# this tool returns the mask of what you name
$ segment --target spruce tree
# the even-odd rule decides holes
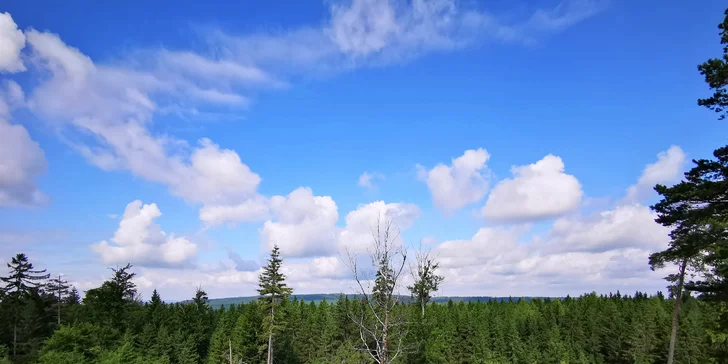
[[[275,317],[276,310],[280,307],[283,300],[287,300],[293,291],[285,283],[285,275],[281,272],[282,261],[279,248],[276,244],[271,252],[270,257],[267,263],[259,277],[259,287],[258,291],[262,309],[266,313],[263,320],[263,331],[267,338],[267,363],[272,364],[273,356],[273,338],[280,329],[280,325],[276,321]]]
[[[207,293],[200,287],[199,286],[196,290],[195,295],[193,298],[192,303],[197,311],[203,311],[208,309],[209,308],[208,303],[209,299]]]
[[[72,287],[68,294],[63,300],[64,300],[64,304],[71,306],[72,305],[77,305],[81,303],[81,299],[77,289],[74,287]]]
[[[154,289],[151,297],[149,305],[151,310],[153,311],[159,307],[162,303],[161,297],[157,291],[158,290]]]

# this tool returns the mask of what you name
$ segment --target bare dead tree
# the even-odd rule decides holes
[[[398,291],[406,264],[407,258],[407,251],[395,243],[400,233],[389,220],[382,223],[378,218],[376,229],[372,229],[373,242],[368,250],[373,272],[360,265],[356,255],[347,250],[348,264],[357,285],[356,289],[357,293],[361,298],[353,311],[349,313],[351,320],[358,326],[361,345],[358,349],[367,353],[377,364],[390,364],[404,352],[403,341],[407,333],[407,325],[403,312],[397,312],[396,307],[399,303],[399,297]]]

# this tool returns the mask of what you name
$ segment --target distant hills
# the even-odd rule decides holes
[[[446,303],[451,300],[454,302],[467,302],[506,301],[510,299],[517,300],[524,299],[530,301],[533,297],[502,297],[480,296],[468,296],[464,297],[452,296],[433,297],[432,302],[437,303]],[[299,301],[319,303],[324,300],[328,302],[336,302],[342,294],[295,294],[290,299],[298,299]],[[243,297],[234,297],[210,299],[208,303],[211,307],[216,308],[233,304],[237,305],[241,303],[248,303],[259,298],[256,296],[247,296]],[[411,300],[410,296],[401,296],[400,300],[404,302]],[[358,297],[357,295],[347,294],[350,299]]]

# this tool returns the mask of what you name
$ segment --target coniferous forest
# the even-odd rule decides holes
[[[9,258],[6,271],[0,275],[0,363],[74,364],[79,363],[441,363],[728,363],[728,146],[716,149],[711,158],[695,160],[682,181],[673,186],[654,186],[661,199],[652,206],[657,222],[671,229],[671,242],[666,250],[653,253],[645,264],[655,269],[666,268],[667,293],[617,292],[606,295],[593,293],[575,297],[436,304],[430,301],[447,281],[439,272],[437,257],[423,251],[406,253],[391,222],[378,222],[367,260],[349,257],[352,279],[358,287],[351,297],[343,295],[334,302],[308,303],[291,298],[295,288],[287,286],[282,253],[275,246],[259,276],[258,300],[213,310],[202,287],[191,293],[188,301],[168,304],[156,291],[148,298],[141,297],[134,282],[134,266],[113,267],[109,278],[98,287],[80,292],[61,277],[33,265],[31,258],[22,253]],[[728,109],[728,11],[719,28],[724,54],[697,67],[714,95],[697,101],[699,105],[715,111],[722,121]]]
[[[156,293],[145,303],[138,301],[130,266],[115,269],[110,278],[99,287],[87,291],[83,301],[74,290],[63,292],[59,301],[53,286],[36,286],[41,276],[22,255],[14,258],[12,266],[28,268],[19,281],[25,291],[17,302],[13,293],[3,296],[0,331],[4,362],[77,363],[230,363],[259,363],[267,361],[270,299],[215,309],[208,308],[206,293],[199,289],[190,301],[168,304]],[[407,363],[665,363],[667,357],[674,300],[659,293],[653,295],[637,292],[631,295],[584,295],[578,298],[542,299],[436,304],[427,305],[423,315],[417,303],[394,305],[391,316],[402,320],[406,327],[391,329],[391,353],[401,352],[394,362]],[[360,328],[352,318],[366,306],[361,300],[342,296],[338,301],[315,304],[296,300],[280,299],[275,315],[273,363],[369,363],[375,361],[361,345]],[[682,304],[675,363],[725,362],[720,356],[726,353],[711,335],[716,327],[717,306],[685,295]]]

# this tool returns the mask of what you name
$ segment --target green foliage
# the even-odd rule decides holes
[[[43,354],[39,359],[39,363],[44,364],[79,364],[90,363],[86,357],[82,353],[74,352],[68,352],[48,351]],[[0,363],[4,363],[1,360]]]
[[[285,300],[287,301],[293,290],[286,285],[285,280],[285,275],[281,272],[282,261],[279,248],[276,244],[272,250],[267,263],[259,277],[259,287],[258,291],[259,295],[260,307],[264,313],[261,333],[266,340],[265,343],[259,346],[261,351],[268,351],[271,356],[273,338],[282,330],[284,322],[279,321],[280,314],[277,312]]]
[[[413,270],[414,282],[412,285],[407,287],[411,294],[415,299],[417,304],[421,306],[421,316],[424,317],[425,313],[425,306],[431,299],[432,293],[438,291],[440,284],[444,281],[444,277],[435,273],[439,267],[439,263],[430,257],[429,252],[418,252],[416,258],[416,266]]]
[[[726,115],[726,106],[728,106],[728,13],[728,8],[725,12],[726,17],[724,18],[723,22],[718,25],[721,37],[721,44],[724,44],[722,58],[712,58],[697,67],[705,79],[705,81],[714,92],[710,97],[698,100],[698,105],[706,107],[719,113],[719,119],[724,119]]]
[[[637,292],[634,296],[589,294],[578,298],[515,300],[438,304],[427,305],[424,319],[416,302],[394,304],[391,315],[404,318],[401,323],[409,335],[401,336],[404,354],[395,361],[402,363],[557,363],[582,364],[633,363],[656,364],[665,362],[671,322],[670,312],[674,301],[661,295],[650,296]],[[209,308],[200,294],[196,292],[197,302],[166,304],[156,294],[148,304],[139,303],[130,280],[133,275],[125,266],[78,304],[78,319],[49,332],[43,330],[55,328],[54,310],[47,302],[57,302],[57,297],[31,288],[23,299],[18,321],[20,354],[13,358],[8,351],[12,344],[12,321],[0,320],[0,363],[51,363],[158,364],[229,363],[231,354],[234,363],[262,363],[267,352],[258,349],[267,342],[265,320],[270,301],[261,300],[217,310]],[[356,348],[360,342],[358,329],[351,320],[365,305],[365,301],[341,296],[335,304],[324,300],[318,304],[282,299],[277,302],[274,363],[371,363],[371,355]],[[725,304],[688,297],[684,299],[675,359],[679,363],[719,363],[726,357],[727,339],[716,318],[727,311]],[[12,317],[11,299],[0,302],[0,317]],[[113,321],[102,314],[107,307],[119,312],[105,312],[118,315]],[[394,340],[401,338],[393,333]]]

